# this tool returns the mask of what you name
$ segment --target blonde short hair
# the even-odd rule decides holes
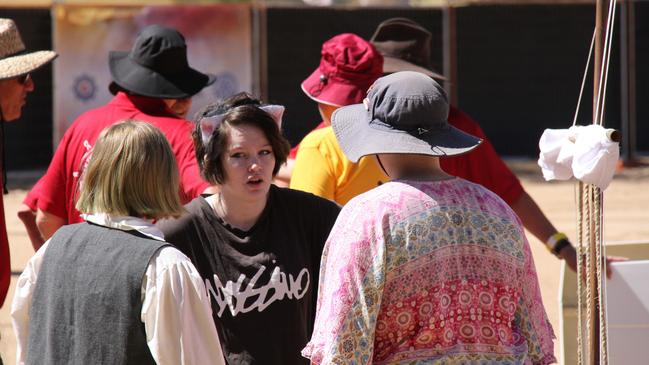
[[[80,212],[90,214],[105,213],[117,216],[132,216],[151,219],[156,219],[172,216],[177,217],[184,211],[179,199],[179,176],[174,155],[166,138],[157,128],[145,122],[130,120],[125,120],[105,128],[96,141],[89,163],[82,176],[78,200],[76,206]]]

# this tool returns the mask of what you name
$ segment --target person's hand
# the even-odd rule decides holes
[[[574,246],[570,245],[568,245],[562,249],[559,253],[559,257],[565,261],[568,266],[573,272],[577,272],[577,254]]]
[[[567,246],[560,251],[559,256],[561,259],[565,260],[567,265],[573,272],[577,272],[577,255],[576,250],[574,246],[570,245],[571,246]],[[606,256],[606,274],[608,279],[611,279],[612,272],[610,267],[610,263],[615,262],[620,262],[629,260],[625,257],[613,256]],[[582,276],[585,276],[585,270],[582,274]]]
[[[611,279],[612,272],[610,266],[611,263],[615,262],[619,262],[628,261],[629,259],[625,257],[615,256],[607,256],[606,259],[606,263],[607,279]]]
[[[19,208],[17,214],[18,218],[22,221],[29,238],[34,249],[36,252],[43,245],[45,241],[41,235],[36,223],[36,212],[30,209],[30,207],[23,203]]]

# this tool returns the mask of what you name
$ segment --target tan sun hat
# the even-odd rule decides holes
[[[17,77],[33,71],[50,62],[58,56],[55,52],[47,50],[31,52],[25,52],[25,46],[21,38],[15,23],[12,19],[0,18],[0,80]]]
[[[375,47],[384,57],[383,73],[387,74],[402,71],[413,71],[423,73],[437,80],[447,80],[444,76],[434,70],[432,64],[432,34],[424,27],[410,19],[406,18],[391,18],[379,24],[375,32],[370,41]]]

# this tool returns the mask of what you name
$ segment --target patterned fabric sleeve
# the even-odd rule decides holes
[[[529,355],[533,363],[543,365],[555,363],[553,340],[555,336],[546,314],[542,301],[538,279],[530,248],[526,238],[523,234],[522,236],[525,241],[523,245],[523,250],[525,258],[525,263],[520,278],[520,286],[523,290],[516,315],[515,323],[521,330],[523,337],[527,339]]]
[[[384,282],[385,256],[383,241],[383,234],[379,219],[366,218],[368,210],[361,204],[356,204],[359,200],[354,200],[343,208],[325,246],[322,257],[316,320],[311,340],[302,352],[303,356],[310,358],[313,364],[368,364],[372,362],[374,339],[374,329],[380,306]]]

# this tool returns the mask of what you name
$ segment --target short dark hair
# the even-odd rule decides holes
[[[282,134],[279,127],[270,114],[260,108],[261,102],[246,93],[238,93],[221,102],[210,104],[197,113],[194,119],[195,126],[192,135],[197,161],[204,179],[213,184],[223,184],[226,178],[223,166],[223,156],[227,147],[229,130],[232,126],[247,125],[259,128],[264,134],[272,148],[275,159],[275,165],[273,171],[273,178],[286,161],[290,148],[290,144]],[[222,121],[213,131],[207,143],[202,142],[201,123],[202,118],[225,114]]]

